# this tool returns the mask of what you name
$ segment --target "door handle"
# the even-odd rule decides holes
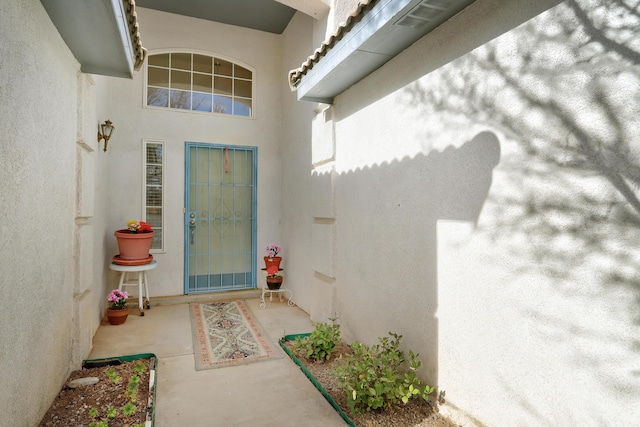
[[[196,223],[195,219],[191,219],[189,222],[190,234],[190,244],[193,245],[194,243],[195,231]]]

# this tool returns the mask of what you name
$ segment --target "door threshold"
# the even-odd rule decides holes
[[[194,294],[156,297],[151,298],[151,306],[160,306],[182,304],[194,302],[205,302],[235,299],[240,299],[259,298],[261,294],[260,289],[246,289],[241,290],[201,293]]]

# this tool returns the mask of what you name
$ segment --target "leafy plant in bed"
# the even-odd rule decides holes
[[[390,332],[388,337],[379,338],[379,344],[369,347],[357,341],[348,347],[341,339],[339,328],[334,319],[330,319],[332,323],[315,323],[315,330],[309,334],[289,335],[281,339],[280,343],[283,348],[301,368],[310,380],[349,425],[354,426],[412,426],[418,424],[426,426],[455,426],[451,421],[439,415],[437,406],[428,400],[428,396],[433,392],[433,388],[422,383],[415,373],[421,364],[414,352],[410,351],[407,359],[399,348],[402,336]]]
[[[389,332],[390,337],[379,338],[380,343],[370,347],[356,341],[351,347],[353,355],[346,357],[344,363],[336,368],[335,373],[347,395],[347,404],[351,411],[356,414],[378,409],[395,410],[401,405],[408,403],[409,399],[420,397],[427,401],[434,388],[427,385],[423,385],[416,372],[421,365],[413,351],[409,350],[409,360],[405,359],[403,352],[399,350],[400,341],[403,336]],[[406,371],[402,369],[405,362],[409,365]]]

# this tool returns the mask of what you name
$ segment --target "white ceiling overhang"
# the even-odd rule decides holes
[[[298,4],[301,0],[277,1],[273,0],[137,0],[138,6],[175,14],[216,22],[278,34],[282,34],[297,10],[287,4],[289,3]],[[311,11],[310,7],[315,5],[320,0],[314,0],[309,4],[303,2],[300,7],[304,6]]]
[[[278,2],[286,5],[316,19],[326,13],[329,9],[329,0],[275,0]]]
[[[289,82],[292,90],[296,90],[298,100],[332,103],[333,98],[378,68],[432,30],[475,1],[473,0],[361,0],[356,11],[304,62],[302,66],[289,72]]]
[[[61,36],[81,66],[82,72],[110,76],[132,78],[134,70],[139,69],[143,62],[147,51],[142,47],[135,8],[135,0],[93,0],[89,1],[67,0],[40,0]]]

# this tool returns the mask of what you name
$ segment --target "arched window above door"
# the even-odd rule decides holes
[[[253,71],[246,67],[223,58],[196,53],[184,52],[167,52],[148,55],[146,91],[146,106],[153,107],[206,112],[238,116],[253,117]]]

